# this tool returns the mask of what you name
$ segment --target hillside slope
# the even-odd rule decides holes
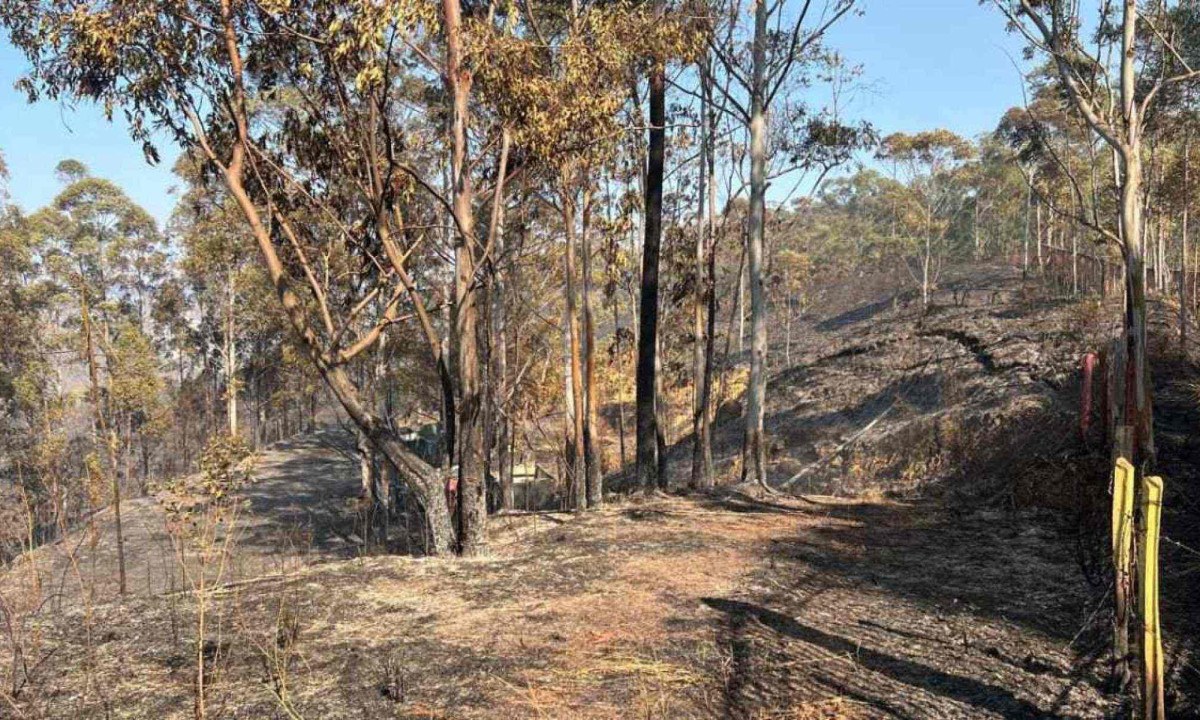
[[[1103,588],[1090,586],[1078,558],[1076,517],[1058,511],[1088,466],[1072,436],[1077,354],[1100,334],[1093,305],[1039,300],[1025,294],[1010,271],[971,276],[966,300],[951,277],[929,316],[885,298],[813,318],[792,355],[797,364],[776,374],[771,395],[772,478],[805,495],[758,497],[734,490],[693,497],[614,498],[603,510],[584,514],[528,513],[500,516],[491,525],[491,554],[475,561],[361,555],[355,530],[356,467],[333,432],[274,448],[260,458],[227,573],[209,597],[203,646],[210,718],[540,718],[1107,717],[1118,708],[1103,692]],[[110,519],[97,515],[97,544],[79,532],[9,570],[0,583],[10,630],[0,635],[0,655],[15,718],[181,718],[193,715],[197,613],[153,499],[130,504],[131,593],[115,598]],[[719,447],[727,471],[736,456],[737,418],[723,417]],[[682,445],[674,465],[684,478]]]

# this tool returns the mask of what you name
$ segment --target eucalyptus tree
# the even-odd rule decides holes
[[[658,369],[659,271],[661,249],[666,137],[666,76],[665,59],[652,64],[648,74],[648,138],[644,188],[644,232],[640,281],[638,348],[636,370],[636,461],[639,484],[648,491],[665,486],[667,479],[660,470],[663,466],[660,445],[663,430],[659,426],[657,401],[659,389]]]
[[[63,528],[78,499],[77,488],[67,488],[69,462],[63,418],[66,402],[51,359],[59,338],[46,331],[54,311],[54,288],[46,279],[41,239],[19,208],[9,202],[7,189],[9,177],[4,157],[0,151],[0,326],[5,327],[5,341],[0,344],[0,452],[6,484],[15,494],[5,497],[11,504],[10,513],[19,515],[31,510],[35,526]],[[21,545],[29,539],[23,532],[20,538],[6,536],[5,540]],[[19,527],[28,527],[29,517],[20,517]]]
[[[904,231],[910,251],[915,257],[918,267],[914,275],[921,289],[923,306],[928,308],[931,291],[940,272],[946,249],[945,244],[947,233],[957,214],[963,210],[965,195],[959,168],[974,157],[974,145],[948,130],[940,129],[912,134],[894,133],[883,139],[877,157],[890,163],[897,173],[901,182],[895,207],[897,224]]]
[[[1006,253],[1014,248],[1014,240],[1020,238],[1023,224],[1023,204],[1025,185],[1012,149],[992,133],[979,139],[977,159],[968,167],[968,180],[972,188],[971,209],[971,227],[973,255],[978,261]]]
[[[52,203],[29,219],[40,239],[47,272],[61,292],[63,304],[76,310],[63,316],[77,329],[82,358],[87,370],[90,403],[92,407],[94,453],[88,469],[100,485],[107,483],[114,512],[120,593],[126,592],[124,542],[121,523],[122,473],[127,486],[132,484],[132,451],[134,427],[146,425],[157,402],[156,357],[142,330],[149,311],[145,304],[154,287],[146,284],[145,269],[165,264],[163,239],[150,215],[110,181],[90,176],[84,165],[67,159],[56,168],[65,186]]]
[[[247,333],[248,324],[243,316],[249,313],[254,293],[258,266],[252,262],[250,239],[239,211],[214,177],[203,172],[202,164],[185,155],[176,165],[175,172],[185,184],[171,221],[171,230],[182,247],[183,255],[178,265],[192,292],[191,299],[199,309],[200,333],[203,338],[214,338],[213,345],[221,359],[225,386],[226,424],[228,435],[239,435],[238,398],[244,381],[239,378],[242,363],[240,357],[246,353],[240,346]]]
[[[487,54],[487,61],[478,63],[482,95],[499,116],[522,160],[522,173],[542,178],[548,189],[544,200],[562,224],[563,247],[565,395],[570,503],[577,509],[601,504],[603,497],[599,426],[600,384],[596,371],[596,323],[592,307],[593,283],[592,267],[597,205],[602,197],[597,179],[613,174],[626,130],[623,110],[629,102],[629,90],[645,72],[655,77],[654,68],[695,52],[700,36],[688,25],[643,6],[577,4],[559,14],[532,8],[502,28],[494,28],[477,52]],[[648,237],[643,254],[648,267],[657,267],[653,240]],[[654,320],[642,315],[641,338],[654,339]],[[644,399],[644,375],[638,370],[638,399]],[[655,301],[642,303],[642,309],[658,307]],[[653,271],[642,279],[653,283]],[[639,353],[639,369],[645,358]]]
[[[352,420],[397,470],[424,513],[431,553],[479,550],[483,540],[476,322],[480,286],[474,266],[479,245],[473,222],[467,108],[472,70],[462,64],[461,9],[455,0],[437,6],[405,0],[353,5],[319,0],[304,2],[243,2],[239,0],[186,0],[93,3],[85,7],[61,0],[5,1],[0,8],[15,45],[27,53],[33,69],[22,85],[33,98],[89,99],[125,113],[132,133],[154,157],[150,128],[160,128],[219,176],[244,220],[298,343]],[[459,369],[454,383],[461,508],[459,533],[452,528],[441,474],[401,443],[395,430],[368,405],[347,366],[372,352],[384,334],[401,331],[407,306],[445,379],[447,363],[411,264],[438,259],[435,243],[449,234],[454,256],[455,314],[450,345]],[[450,164],[450,188],[442,189],[436,175],[423,170],[430,158]],[[418,122],[431,114],[450,118],[449,131]]]
[[[823,149],[852,149],[863,140],[861,133],[844,125],[837,116],[815,111],[800,101],[799,91],[809,82],[814,71],[837,59],[822,48],[828,29],[857,10],[856,0],[804,0],[796,6],[792,3],[757,0],[753,4],[752,23],[746,28],[737,2],[713,8],[710,44],[718,69],[730,82],[714,84],[722,97],[722,107],[746,127],[750,173],[746,256],[751,299],[751,348],[749,384],[747,390],[743,460],[743,476],[766,487],[766,445],[763,428],[767,375],[767,301],[764,285],[766,199],[769,177],[768,165],[775,148],[768,148],[772,110],[785,109],[789,129],[808,124],[817,143],[800,142],[796,148],[803,151],[822,149],[809,157],[805,151],[796,156],[800,165],[829,167],[847,159],[844,150],[828,154]],[[797,123],[802,117],[811,122]]]
[[[1188,3],[1164,3],[1142,6],[1134,0],[1100,4],[1094,8],[1095,17],[1083,18],[1080,4],[1065,1],[993,0],[1015,30],[1023,36],[1032,50],[1052,64],[1062,89],[1061,99],[1111,151],[1116,167],[1112,183],[1119,200],[1117,213],[1092,227],[1120,250],[1124,261],[1126,294],[1122,355],[1127,358],[1132,392],[1119,394],[1128,399],[1117,408],[1117,426],[1128,429],[1119,441],[1121,453],[1139,463],[1154,456],[1147,363],[1144,216],[1145,144],[1147,124],[1163,95],[1194,85],[1200,76],[1188,45],[1176,43],[1191,36],[1180,23],[1179,9]],[[1086,28],[1093,25],[1099,29],[1089,38]]]
[[[1145,201],[1147,196],[1147,155],[1153,155],[1146,138],[1160,105],[1172,94],[1186,94],[1200,79],[1194,43],[1195,27],[1191,2],[1141,4],[1134,0],[1084,6],[1064,0],[993,0],[1015,31],[1021,33],[1033,51],[1052,64],[1062,89],[1061,100],[1111,152],[1115,168],[1110,186],[1118,200],[1117,211],[1092,228],[1120,251],[1124,264],[1125,299],[1122,338],[1116,345],[1115,367],[1123,369],[1117,376],[1116,396],[1122,400],[1113,407],[1114,452],[1140,467],[1153,464],[1155,456],[1147,342]],[[1127,573],[1118,573],[1115,588],[1114,676],[1122,686],[1131,678],[1128,657],[1130,579]],[[1157,701],[1147,694],[1147,717]],[[1083,18],[1083,6],[1095,16]],[[1161,718],[1163,710],[1159,701],[1156,714]],[[1097,28],[1089,38],[1086,27]],[[1073,185],[1075,196],[1083,194]]]

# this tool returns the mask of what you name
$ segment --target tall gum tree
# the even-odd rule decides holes
[[[114,518],[118,566],[118,586],[122,595],[126,590],[126,570],[122,516],[122,488],[130,486],[133,425],[136,413],[154,402],[157,389],[153,352],[141,331],[141,300],[147,288],[138,269],[155,264],[163,257],[162,238],[152,218],[110,181],[90,176],[81,162],[66,160],[56,168],[65,185],[53,202],[30,219],[35,232],[42,238],[43,254],[49,274],[64,295],[64,304],[76,310],[67,316],[77,326],[80,352],[87,372],[94,452],[88,471],[100,485],[107,485]]]
[[[747,135],[749,163],[749,201],[746,242],[746,258],[751,300],[751,339],[750,374],[746,397],[742,477],[767,488],[764,424],[767,371],[767,299],[764,284],[766,215],[766,196],[770,179],[769,121],[774,106],[789,94],[808,71],[828,61],[830,56],[822,51],[822,43],[830,27],[856,11],[856,0],[806,0],[794,4],[756,0],[752,5],[750,28],[745,28],[739,3],[715,7],[712,12],[713,32],[709,34],[716,70],[729,80],[713,84],[721,96],[722,108],[742,124]],[[808,117],[815,126],[816,147],[852,147],[862,135],[853,129],[842,138],[842,125],[835,117],[822,120],[817,113]],[[812,158],[798,157],[800,165],[815,167],[846,156],[842,153],[821,151]]]
[[[596,196],[595,177],[613,164],[623,133],[620,111],[628,100],[628,88],[647,67],[664,66],[669,58],[686,57],[698,49],[701,37],[685,24],[661,17],[645,7],[601,6],[573,7],[571,15],[555,23],[526,12],[522,23],[483,35],[477,53],[488,57],[477,65],[482,94],[512,133],[512,142],[526,160],[528,171],[545,175],[552,190],[545,202],[562,221],[563,265],[565,396],[571,506],[578,509],[602,503],[603,492],[598,423],[600,397],[595,358],[595,325],[592,313],[592,213]]]
[[[1127,358],[1128,377],[1123,380],[1127,390],[1117,409],[1117,427],[1129,428],[1117,451],[1139,464],[1153,459],[1154,451],[1146,344],[1145,244],[1143,219],[1145,138],[1147,121],[1165,91],[1194,85],[1200,76],[1183,48],[1174,44],[1181,36],[1175,22],[1178,3],[1163,3],[1143,8],[1134,0],[1100,4],[1095,18],[1083,18],[1078,3],[1025,0],[993,0],[993,4],[1006,16],[1012,29],[1023,36],[1032,50],[1051,62],[1068,105],[1112,151],[1117,169],[1113,182],[1119,201],[1116,217],[1102,223],[1080,218],[1119,249],[1124,262],[1126,294],[1121,351]],[[1086,39],[1085,20],[1113,30],[1109,33],[1095,33],[1094,44]],[[1152,61],[1154,72],[1143,72]]]
[[[1117,400],[1113,409],[1113,455],[1127,458],[1144,471],[1153,466],[1155,457],[1147,343],[1145,199],[1153,177],[1147,177],[1146,154],[1152,155],[1146,143],[1150,121],[1166,97],[1193,88],[1200,76],[1191,42],[1195,34],[1190,2],[1140,4],[1135,0],[1098,4],[1095,18],[1082,18],[1080,4],[1063,0],[992,0],[1014,30],[1023,36],[1032,50],[1052,63],[1066,104],[1111,151],[1114,162],[1113,183],[1118,205],[1115,215],[1102,223],[1082,215],[1078,218],[1119,249],[1124,265],[1125,297],[1121,337],[1114,366],[1125,370],[1117,379]],[[1114,678],[1121,687],[1130,680],[1128,644],[1131,588],[1130,574],[1118,571],[1115,583]],[[1146,715],[1152,717],[1154,698],[1147,696]],[[1100,27],[1088,40],[1086,27]]]
[[[155,157],[149,128],[162,127],[182,146],[200,153],[242,213],[297,342],[353,422],[396,469],[424,514],[428,553],[446,553],[458,544],[445,501],[443,474],[405,447],[389,423],[367,404],[348,367],[374,350],[384,332],[402,332],[406,306],[419,321],[416,337],[430,341],[432,357],[445,364],[434,344],[424,294],[409,264],[430,260],[428,228],[437,226],[436,216],[449,213],[456,236],[471,248],[476,242],[464,202],[470,197],[465,171],[455,174],[449,196],[421,172],[433,147],[445,148],[445,157],[463,159],[466,148],[461,68],[453,67],[454,7],[395,0],[353,6],[324,1],[251,3],[238,0],[183,0],[92,3],[85,7],[66,1],[21,2],[6,0],[0,7],[14,43],[27,54],[33,69],[22,84],[32,98],[88,99],[125,114],[134,137]],[[474,287],[461,281],[454,333],[469,332]],[[459,369],[459,400],[476,392],[469,363]],[[449,132],[417,121],[441,113],[456,118]],[[451,344],[462,358],[475,340],[455,337]],[[464,529],[465,551],[472,551],[480,530]],[[481,525],[471,492],[464,517]],[[450,98],[445,101],[421,88],[444,85]],[[456,269],[466,277],[467,265],[460,256]]]
[[[877,156],[900,174],[902,182],[895,186],[898,191],[894,205],[898,226],[906,231],[908,255],[915,256],[917,268],[908,267],[921,289],[923,307],[928,308],[931,292],[937,280],[945,250],[945,238],[953,218],[961,211],[966,195],[962,190],[964,177],[957,171],[975,156],[975,148],[971,143],[947,130],[939,129],[912,134],[894,133],[883,139]]]

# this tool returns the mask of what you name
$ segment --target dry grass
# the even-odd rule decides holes
[[[1113,709],[1095,687],[1095,669],[1073,656],[1072,638],[1090,607],[1069,539],[1037,513],[889,500],[938,478],[963,478],[986,490],[1005,472],[1065,486],[1069,478],[1042,474],[1044,462],[1013,469],[1007,435],[1047,457],[1034,434],[1058,428],[1060,399],[1048,389],[1074,368],[1079,338],[1049,333],[1072,311],[1090,318],[1093,307],[1034,318],[988,306],[945,308],[929,322],[986,336],[991,366],[953,339],[917,337],[927,326],[893,312],[873,320],[871,337],[850,326],[832,347],[826,335],[794,352],[806,365],[776,377],[769,405],[773,477],[787,476],[818,456],[827,460],[813,493],[860,492],[858,501],[812,494],[802,500],[726,495],[628,500],[588,514],[510,513],[492,520],[489,556],[468,560],[361,557],[342,534],[354,525],[346,505],[358,487],[352,464],[309,447],[283,448],[264,457],[270,476],[256,498],[231,580],[210,595],[224,624],[213,637],[214,674],[210,688],[213,717],[318,719],[403,718],[734,718],[738,720],[907,717],[1104,717]],[[169,577],[170,546],[159,541],[162,519],[131,502],[130,546],[137,558],[135,595],[118,603],[111,592],[111,538],[103,532],[84,577],[94,577],[98,601],[88,626],[103,630],[89,646],[78,594],[64,593],[61,605],[18,629],[50,655],[13,711],[24,718],[188,718],[192,686],[186,661],[195,600]],[[737,422],[726,422],[716,444],[723,475],[736,474]],[[895,398],[898,406],[869,438],[831,453]],[[0,580],[0,594],[21,598],[20,572]],[[745,383],[741,368],[728,386],[733,399]],[[0,657],[10,657],[13,643],[0,636]],[[685,393],[670,404],[687,407]]]
[[[996,598],[998,614],[1029,607],[1033,584],[1051,577],[1068,584],[1064,554],[1048,552],[1054,538],[1035,534],[1006,550],[1026,568],[1018,576],[981,564],[975,548],[1004,548],[1010,525],[991,518],[950,528],[944,515],[888,501],[851,501],[820,497],[786,501],[731,495],[686,499],[665,497],[618,504],[585,515],[517,514],[495,524],[490,557],[472,560],[366,557],[293,567],[289,572],[233,581],[210,595],[215,617],[226,618],[214,644],[209,706],[213,717],[315,718],[858,718],[945,711],[966,696],[939,697],[940,682],[985,693],[971,717],[989,717],[986,693],[1018,695],[1020,707],[1045,707],[1071,680],[1020,669],[1024,654],[1065,664],[1061,641],[972,604],[980,597]],[[19,705],[22,718],[186,718],[192,714],[187,656],[194,609],[186,593],[141,595],[96,606],[95,627],[103,629],[85,669],[86,639],[78,633],[82,609],[68,606],[41,625],[44,647],[57,649]],[[1078,717],[1096,717],[1093,693],[1085,683],[1067,694]],[[1047,590],[1045,613],[1060,613],[1063,597]],[[930,638],[913,644],[902,632]]]

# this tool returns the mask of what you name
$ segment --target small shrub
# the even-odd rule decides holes
[[[214,593],[226,579],[237,534],[237,522],[242,503],[237,500],[238,490],[251,479],[250,449],[238,436],[220,435],[210,439],[201,456],[199,480],[181,480],[169,484],[161,501],[165,512],[167,529],[173,544],[177,563],[195,606],[193,657],[195,665],[193,683],[194,702],[193,715],[199,720],[207,717],[207,698],[223,654],[221,641],[212,641],[206,636],[214,625],[220,633],[221,619],[209,617]]]
[[[250,469],[245,461],[251,456],[251,449],[239,436],[219,435],[210,440],[203,452],[200,461],[201,476],[205,493],[209,502],[221,502],[234,493],[250,479]]]

